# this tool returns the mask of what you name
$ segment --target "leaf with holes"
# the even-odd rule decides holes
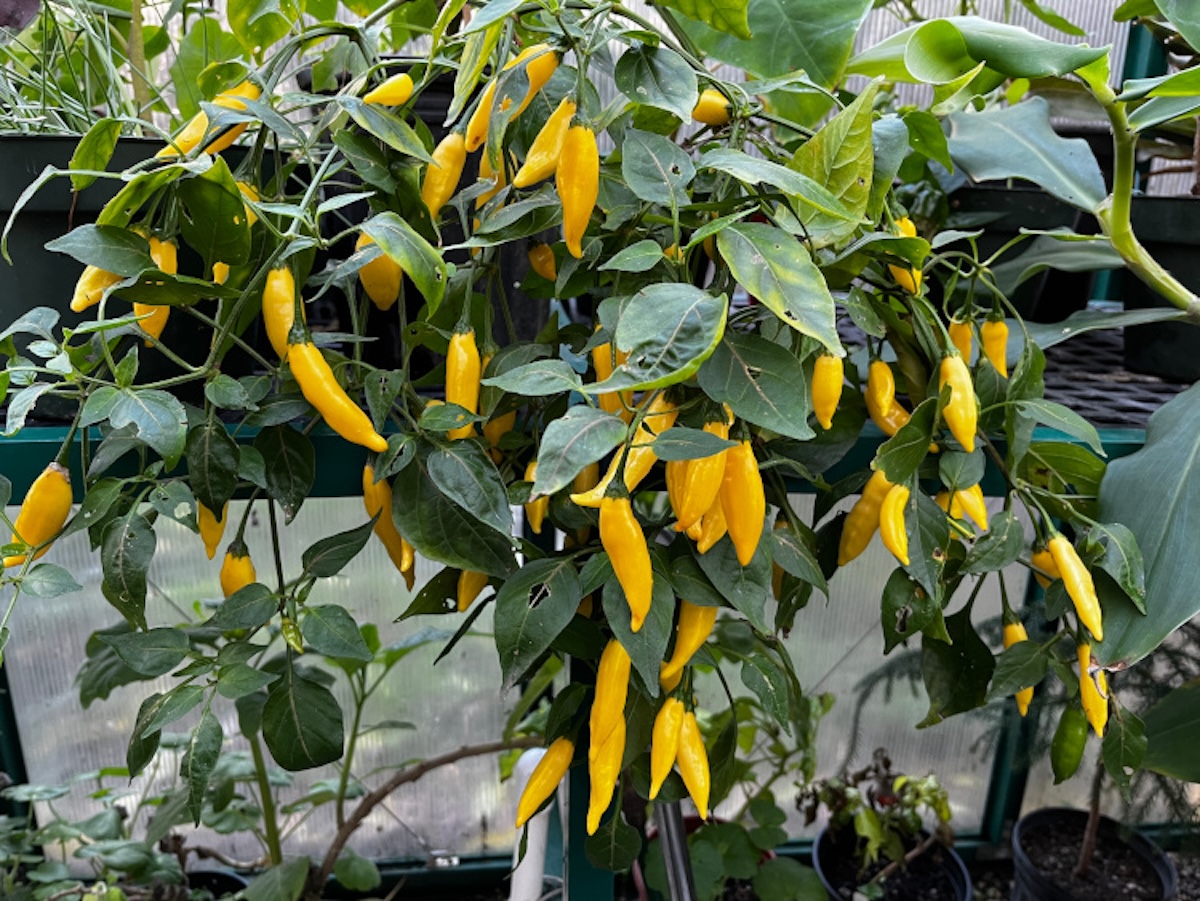
[[[571,560],[559,558],[532,561],[505,581],[498,592],[495,604],[494,623],[496,645],[502,672],[502,691],[507,691],[523,678],[560,633],[573,619],[583,594],[575,566]]]

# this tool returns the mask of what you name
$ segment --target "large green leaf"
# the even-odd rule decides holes
[[[1186,41],[1194,48],[1200,48],[1200,10],[1192,0],[1154,0],[1159,11],[1175,26]]]
[[[822,274],[801,242],[783,230],[764,223],[736,223],[718,233],[718,247],[735,278],[753,296],[792,328],[821,342],[830,352],[840,356],[844,355],[835,326],[835,303]]]
[[[924,728],[942,721],[946,717],[982,706],[986,703],[988,687],[995,667],[995,661],[991,652],[974,629],[970,618],[971,608],[968,607],[945,619],[946,631],[953,643],[925,636],[922,643],[922,671],[931,709],[916,728]]]
[[[871,0],[755,0],[748,8],[748,27],[755,39],[748,41],[732,34],[724,34],[690,20],[682,23],[695,42],[708,55],[762,77],[772,77],[802,70],[815,82],[825,87],[832,87],[841,81],[858,30],[872,6]]]
[[[301,11],[292,0],[232,0],[228,5],[227,12],[230,29],[246,51],[259,57],[265,49],[287,34],[291,23],[299,20]]]
[[[429,476],[440,491],[462,508],[472,511],[478,520],[506,536],[512,533],[512,518],[502,477],[492,461],[477,443],[457,441],[433,451],[428,456],[427,463]]]
[[[696,164],[701,168],[710,168],[730,175],[748,185],[767,184],[777,188],[792,197],[831,217],[853,221],[857,218],[833,192],[822,183],[802,173],[768,160],[758,158],[734,149],[722,147],[703,154]]]
[[[103,575],[102,592],[107,600],[130,622],[145,629],[145,610],[148,566],[156,550],[156,536],[152,526],[144,517],[131,510],[128,514],[110,523],[104,532],[101,553],[101,564]]]
[[[432,310],[436,309],[444,293],[447,275],[445,264],[439,252],[434,248],[397,214],[392,212],[385,212],[364,223],[362,231],[373,238],[385,254],[391,257],[413,282],[424,297]]]
[[[1100,487],[1100,521],[1121,523],[1131,530],[1145,557],[1147,615],[1143,615],[1119,593],[1104,608],[1104,640],[1093,647],[1093,654],[1103,666],[1131,665],[1150,653],[1174,630],[1200,612],[1200,569],[1182,563],[1192,559],[1195,552],[1194,513],[1200,506],[1200,384],[1175,397],[1151,417],[1144,448],[1110,464]]]
[[[586,465],[598,460],[623,442],[626,436],[626,426],[620,418],[589,406],[577,405],[547,425],[539,447],[534,496],[549,495],[567,486]]]
[[[1039,96],[1012,107],[990,109],[976,113],[960,113],[950,117],[951,130],[949,145],[953,160],[975,181],[1005,180],[1016,177],[1032,182],[1063,201],[1088,211],[1095,211],[1107,196],[1103,175],[1087,142],[1082,139],[1066,139],[1057,135],[1050,123],[1048,103]]]
[[[660,135],[628,128],[622,146],[622,173],[628,186],[636,196],[645,201],[675,208],[685,205],[688,200],[686,189],[695,176],[695,168],[690,157],[672,141]]]
[[[279,503],[284,513],[286,524],[292,520],[307,497],[315,478],[315,449],[307,436],[284,424],[263,429],[254,439],[254,446],[262,455],[266,465],[267,490],[270,497]]]
[[[560,633],[573,619],[583,594],[575,565],[569,558],[534,560],[505,581],[497,594],[494,621],[496,642],[503,678],[502,690],[506,691],[523,678]]]
[[[750,0],[663,0],[661,5],[672,8],[689,17],[700,22],[719,32],[723,32],[748,41],[752,36],[748,19],[748,9]]]
[[[667,48],[643,44],[636,45],[625,52],[618,61],[614,71],[615,86],[633,102],[648,105],[673,113],[685,122],[689,119],[698,99],[698,85],[696,73],[678,54]]]
[[[194,825],[199,825],[205,795],[210,777],[216,765],[224,737],[223,727],[210,708],[206,707],[198,723],[189,735],[185,747],[185,752],[180,764],[180,775],[188,789],[188,807]]]
[[[286,770],[295,771],[307,769],[334,762],[343,755],[343,720],[341,708],[329,689],[317,682],[299,676],[289,664],[282,677],[272,685],[262,712],[263,737],[275,761]]]
[[[216,155],[213,165],[199,176],[181,181],[178,186],[178,195],[182,203],[180,226],[184,239],[190,247],[199,253],[210,266],[216,261],[236,266],[246,262],[251,249],[249,224],[244,201],[225,159]]]
[[[790,163],[791,168],[826,186],[856,218],[865,214],[871,193],[874,164],[872,123],[874,98],[878,92],[878,83],[873,82],[845,109],[840,112],[798,149]],[[829,215],[811,207],[800,207],[800,217],[816,247],[834,244],[852,235],[858,223]]]
[[[810,408],[807,381],[803,366],[795,356],[783,347],[755,334],[728,334],[698,372],[698,380],[705,393],[714,400],[728,404],[738,417],[783,435],[803,441],[812,438],[814,434],[808,423]]]
[[[1148,744],[1142,763],[1145,768],[1181,780],[1195,783],[1200,782],[1200,756],[1195,752],[1200,743],[1200,680],[1194,680],[1172,690],[1144,714],[1145,734]]]

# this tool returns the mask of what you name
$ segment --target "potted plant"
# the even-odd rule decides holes
[[[846,72],[908,78],[907,32],[849,60],[851,36],[868,3],[826,13],[842,40],[811,39],[831,63],[825,85],[792,70],[768,38],[783,24],[769,3],[700,23],[663,8],[665,31],[621,5],[483,5],[467,16],[452,2],[433,21],[428,56],[383,68],[368,38],[392,8],[382,6],[358,27],[327,21],[279,32],[253,55],[202,72],[208,120],[175,136],[151,164],[121,173],[122,188],[97,217],[51,245],[94,271],[83,324],[60,331],[53,310],[36,310],[4,331],[38,339],[20,360],[10,345],[8,432],[20,439],[26,411],[45,394],[78,400],[77,417],[42,475],[25,491],[1,577],[16,602],[77,584],[60,566],[37,558],[64,529],[86,529],[100,556],[105,596],[130,626],[115,642],[143,674],[174,674],[170,688],[145,700],[130,746],[143,754],[169,717],[192,711],[186,771],[193,822],[219,755],[228,694],[251,684],[263,707],[238,726],[287,769],[306,770],[344,757],[345,713],[308,656],[373,661],[369,623],[359,623],[328,582],[377,533],[405,580],[415,552],[443,567],[417,593],[406,614],[450,617],[453,647],[489,607],[505,691],[571,658],[570,685],[545,704],[546,756],[520,806],[530,816],[570,773],[594,860],[624,870],[643,843],[614,800],[630,764],[648,759],[665,783],[674,768],[702,816],[737,762],[738,711],[732,702],[715,737],[700,728],[692,679],[719,609],[738,624],[713,644],[785,734],[804,697],[780,634],[809,612],[803,604],[879,533],[898,563],[879,606],[888,644],[920,636],[930,724],[984,704],[997,662],[970,619],[976,591],[989,575],[1048,546],[1065,578],[1059,635],[1089,639],[1107,665],[1122,659],[1103,641],[1104,621],[1142,598],[1135,533],[1093,513],[1094,457],[1062,441],[1033,440],[1035,424],[1049,425],[1098,450],[1097,432],[1069,409],[1043,399],[1044,354],[1030,339],[1009,357],[1007,336],[1025,328],[990,286],[988,261],[918,230],[891,190],[906,156],[938,153],[893,116],[876,117],[877,79],[852,96],[831,91]],[[1018,29],[961,18],[918,25],[931,50],[990,80],[1078,72],[1098,92],[1105,50],[1044,41]],[[221,562],[222,599],[204,629],[146,615],[146,575],[163,517],[196,531]],[[282,562],[288,523],[311,494],[318,458],[367,502],[361,526],[313,542],[296,567]],[[532,339],[520,337],[500,256],[508,248],[528,257],[527,295],[579,299],[577,322],[555,318]],[[331,95],[279,88],[313,47],[370,61]],[[414,96],[454,72],[451,131],[435,144],[410,114]],[[379,369],[364,360],[370,310],[392,315],[404,345],[399,368]],[[1120,176],[1105,220],[1115,248],[1158,285],[1173,288],[1124,227]],[[345,295],[350,325],[331,335],[306,324],[306,299]],[[153,330],[170,313],[203,325],[208,339],[183,349]],[[836,322],[847,316],[869,336],[860,369],[848,364]],[[253,561],[243,538],[254,509],[271,524],[271,554]],[[306,892],[307,861],[268,870],[283,899]],[[820,489],[816,520],[806,523],[790,501],[788,477]],[[938,302],[968,283],[990,301],[965,318]],[[1006,506],[993,513],[984,505],[982,481],[989,466],[1005,475]],[[138,378],[145,340],[175,366],[165,378]],[[703,56],[735,60],[752,80],[727,83],[707,71]],[[197,254],[193,269],[171,273],[162,246],[177,241]],[[620,97],[603,105],[593,83],[610,62]],[[252,149],[234,168],[218,151],[243,132]],[[870,466],[848,457],[869,413]],[[224,369],[235,347],[253,370],[235,377]],[[1158,643],[1178,625],[1150,607]],[[368,198],[337,192],[352,170]],[[365,222],[341,218],[358,199],[369,203]],[[470,154],[492,177],[462,178]],[[417,347],[439,362],[428,372],[413,365]],[[1060,188],[1096,187],[1057,170]],[[518,503],[532,536],[513,534]],[[358,248],[346,259],[331,250],[347,238]],[[269,343],[259,347],[246,337],[260,323]],[[570,540],[532,541],[551,526]],[[72,481],[84,504],[71,520]],[[862,491],[848,514],[835,504]],[[732,303],[738,285],[756,302]]]

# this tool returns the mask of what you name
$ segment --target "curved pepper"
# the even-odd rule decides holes
[[[674,648],[671,657],[660,666],[660,683],[666,691],[673,691],[678,682],[684,668],[695,654],[706,642],[713,630],[720,608],[716,606],[702,606],[680,599],[680,607]]]
[[[973,348],[973,342],[972,325],[970,321],[965,321],[956,318],[951,320],[948,329],[950,339],[957,349],[963,360],[969,362],[972,356]]]
[[[49,542],[62,531],[70,512],[73,498],[69,471],[59,463],[52,461],[34,481],[26,494],[15,522],[11,543],[23,543],[29,548],[45,545],[33,555],[35,560],[49,549]],[[5,557],[1,569],[24,564],[28,555],[23,553]]]
[[[593,701],[589,715],[589,731],[590,735],[589,760],[594,759],[604,742],[617,726],[625,724],[624,713],[632,664],[628,653],[616,638],[611,638],[606,645],[598,666]]]
[[[862,553],[866,548],[880,525],[880,511],[884,500],[893,486],[887,479],[882,470],[877,470],[872,475],[865,486],[859,499],[853,506],[844,522],[839,544],[838,565],[844,566]]]
[[[956,491],[954,498],[959,504],[962,510],[976,525],[981,532],[987,532],[989,525],[988,512],[981,485],[976,484],[968,488]]]
[[[513,185],[517,188],[526,188],[555,174],[562,154],[567,133],[577,108],[576,103],[568,97],[564,97],[531,144],[524,163],[513,178]]]
[[[989,319],[981,326],[981,340],[985,356],[1000,375],[1004,378],[1008,378],[1007,357],[1007,350],[1009,329],[1004,319]]]
[[[1102,738],[1108,717],[1107,681],[1103,670],[1098,668],[1093,676],[1091,672],[1091,646],[1088,642],[1077,645],[1077,654],[1080,670],[1081,704],[1088,720],[1097,736]]]
[[[380,453],[387,449],[387,441],[375,430],[369,417],[358,405],[353,402],[338,383],[329,364],[315,345],[308,341],[301,344],[288,344],[288,359],[292,373],[306,399],[322,416],[328,426],[346,440]]]
[[[624,480],[627,491],[633,491],[649,473],[658,458],[653,449],[653,443],[657,436],[672,427],[678,414],[678,407],[667,399],[667,392],[658,392],[654,397],[633,439],[625,461]],[[614,454],[605,475],[592,490],[581,493],[574,493],[569,497],[576,505],[598,509],[610,483],[616,477],[622,452],[619,448]]]
[[[684,477],[679,501],[678,520],[675,525],[676,531],[683,532],[695,525],[709,508],[721,489],[729,450],[723,450],[710,456],[689,460]],[[728,438],[730,424],[725,417],[718,420],[704,423],[703,430],[724,440]]]
[[[904,511],[910,496],[910,489],[902,485],[895,485],[887,492],[881,505],[879,515],[879,529],[881,538],[886,548],[905,566],[910,564],[908,552],[908,539],[904,516]]]
[[[220,583],[224,597],[228,598],[239,590],[256,581],[256,572],[247,547],[242,540],[236,539],[228,546],[220,572]]]
[[[640,630],[650,608],[653,585],[652,565],[644,533],[633,512],[629,498],[625,497],[605,497],[600,505],[599,526],[601,544],[608,555],[631,612],[631,629],[634,633]]]
[[[1078,555],[1073,545],[1060,533],[1055,533],[1048,543],[1048,547],[1081,622],[1098,642],[1103,640],[1102,615],[1092,576]]]
[[[978,403],[969,371],[963,358],[957,354],[951,354],[943,358],[939,372],[939,392],[948,385],[951,391],[950,399],[942,411],[943,419],[954,437],[968,454],[974,452],[978,415]]]
[[[591,352],[591,358],[596,374],[596,382],[602,382],[610,378],[614,370],[614,360],[617,365],[622,365],[629,355],[618,350],[614,353],[611,342],[606,342],[593,348]],[[608,413],[620,416],[628,423],[633,418],[631,409],[633,394],[629,390],[620,392],[606,392],[597,395],[597,401],[602,410]],[[596,331],[601,328],[597,324]]]
[[[566,774],[574,757],[575,746],[571,740],[565,737],[559,737],[549,746],[530,775],[519,801],[515,827],[520,829],[554,793]]]
[[[821,354],[815,359],[813,376],[812,397],[815,416],[822,429],[831,430],[833,417],[837,410],[843,390],[844,374],[844,364],[842,359],[829,354]]]
[[[883,430],[884,426],[879,423],[880,418],[886,419],[890,417],[896,404],[896,385],[894,375],[889,364],[879,359],[871,360],[868,372],[866,399],[871,416]],[[907,421],[907,413],[904,420]]]
[[[1047,588],[1053,580],[1061,579],[1061,574],[1048,547],[1032,551],[1031,564],[1042,572],[1034,572],[1037,582],[1043,589]]]
[[[441,210],[454,194],[461,178],[467,154],[462,134],[453,131],[441,141],[432,153],[433,162],[428,166],[421,188],[421,196],[432,217],[436,218]]]
[[[707,754],[702,736],[694,712],[688,711],[684,715],[680,730],[677,754],[677,761],[680,774],[702,820],[707,818],[711,779]]]
[[[505,72],[525,62],[528,86],[525,95],[512,115],[513,119],[526,109],[528,105],[555,72],[559,62],[557,53],[547,44],[541,43],[525,49],[502,67]],[[498,80],[493,78],[481,94],[479,102],[466,127],[465,144],[467,152],[473,152],[483,145],[487,138],[491,116],[494,107]],[[510,108],[514,98],[504,95],[499,104],[501,111],[506,111]]]
[[[595,134],[591,128],[578,125],[569,129],[565,139],[557,170],[556,185],[563,208],[563,233],[568,252],[577,259],[583,258],[582,241],[599,194],[599,155]]]
[[[1027,632],[1024,624],[1018,621],[1005,622],[1003,628],[1003,646],[1006,650],[1019,643],[1028,640]],[[1029,686],[1018,691],[1014,696],[1016,701],[1019,712],[1022,717],[1026,716],[1033,694],[1033,687]]]
[[[376,307],[382,311],[387,311],[395,304],[399,296],[403,275],[401,267],[387,253],[382,253],[359,269],[358,275],[364,290]],[[371,236],[363,231],[356,240],[355,250],[357,251],[376,243]]]
[[[206,112],[200,111],[180,130],[170,143],[155,154],[157,158],[184,156],[191,152],[205,137],[209,129],[209,120]],[[216,106],[239,111],[247,109],[243,99],[257,100],[261,95],[261,87],[248,80],[217,95],[211,103]],[[229,127],[220,135],[213,138],[203,148],[203,152],[215,154],[227,149],[247,128],[248,122],[239,122]]]
[[[593,755],[589,749],[590,792],[587,815],[586,829],[588,835],[594,834],[598,828],[601,818],[611,803],[620,774],[626,743],[626,724],[623,716]]]
[[[474,329],[469,327],[464,331],[455,331],[450,340],[446,362],[446,402],[456,404],[474,414],[478,412],[482,362],[476,342]],[[448,437],[453,440],[468,437],[474,433],[474,424],[470,424],[449,430]]]
[[[389,78],[362,97],[365,103],[386,106],[397,106],[406,103],[411,97],[414,90],[414,84],[410,74],[402,73]]]
[[[538,275],[550,282],[555,282],[557,278],[556,262],[553,250],[548,244],[539,243],[532,246],[529,250],[528,255],[530,266]]]
[[[282,361],[287,356],[290,333],[293,327],[296,307],[296,295],[294,277],[287,266],[270,270],[266,278],[262,300],[262,317],[269,342]],[[300,304],[302,319],[305,317],[303,304]]]
[[[653,723],[650,765],[651,781],[648,798],[652,800],[656,798],[665,780],[672,770],[677,755],[682,724],[686,712],[682,700],[669,696],[664,702]]]
[[[207,507],[203,503],[197,502],[198,524],[199,531],[203,541],[208,559],[213,560],[218,548],[226,527],[228,515],[228,502],[225,503],[219,518]]]
[[[544,496],[528,502],[523,505],[527,521],[535,534],[541,534],[544,520],[549,508],[550,496]],[[533,483],[536,478],[537,460],[531,460],[527,466],[524,475],[524,480]]]
[[[726,459],[720,491],[729,536],[734,545],[738,561],[743,567],[748,566],[753,558],[762,535],[766,506],[765,492],[759,467],[750,440],[744,440],[726,452]]]
[[[465,612],[488,584],[489,578],[486,573],[468,570],[462,570],[457,582],[457,606],[458,612]]]
[[[392,487],[386,479],[376,481],[373,466],[369,461],[364,467],[362,481],[364,503],[368,516],[374,517],[378,514],[373,530],[384,546],[391,561],[404,578],[408,589],[412,590],[415,580],[415,550],[399,533],[392,516]]]
[[[706,553],[728,533],[728,525],[723,507],[721,495],[719,493],[711,507],[704,515],[701,520],[700,536],[697,540],[697,549],[700,554]]]
[[[70,309],[74,312],[82,312],[99,303],[105,290],[123,280],[122,276],[99,268],[92,265],[87,265],[77,281],[70,304]]]

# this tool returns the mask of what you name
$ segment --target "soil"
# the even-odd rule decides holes
[[[1114,834],[1102,828],[1098,836],[1096,850],[1088,875],[1080,880],[1073,875],[1082,842],[1082,835],[1047,822],[1020,834],[1022,848],[1033,864],[1042,874],[1080,901],[1155,901],[1162,896],[1161,881],[1150,865]]]
[[[1178,872],[1178,888],[1177,901],[1200,901],[1200,856],[1193,854],[1170,854]]]
[[[1001,859],[986,861],[977,860],[968,865],[974,891],[974,901],[1008,901],[1012,893],[1013,881],[1013,868],[1011,860]]]
[[[954,884],[944,870],[942,863],[944,849],[935,844],[931,849],[888,877],[884,884],[884,901],[955,901],[958,897]],[[851,899],[857,886],[868,883],[874,875],[887,866],[888,861],[881,861],[860,875],[852,855],[834,853],[829,855],[825,871],[826,877],[835,885],[842,898]]]

